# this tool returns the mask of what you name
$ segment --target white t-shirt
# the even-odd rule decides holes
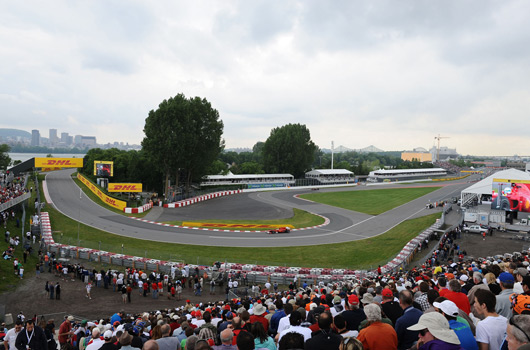
[[[304,336],[304,342],[311,338],[311,335],[312,331],[308,328],[300,326],[289,326],[281,332],[279,334],[278,343],[285,334],[293,332],[298,333]]]
[[[97,338],[98,339],[93,339],[91,344],[89,344],[86,348],[86,350],[98,350],[104,344],[104,340]]]
[[[289,328],[290,324],[290,316],[288,315],[283,317],[279,320],[277,332],[280,333],[285,329]]]
[[[500,315],[496,317],[488,316],[483,320],[479,321],[476,327],[476,341],[481,343],[485,343],[489,344],[489,349],[500,349],[502,342],[506,335],[507,323],[507,319],[503,316]]]
[[[6,334],[4,340],[9,342],[9,350],[17,350],[16,346],[15,348],[15,343],[17,336],[20,332],[15,332],[15,328],[11,328]]]

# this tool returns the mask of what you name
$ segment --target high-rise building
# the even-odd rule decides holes
[[[60,141],[65,144],[68,144],[68,139],[69,133],[65,132],[62,132],[61,135],[61,139]]]
[[[49,129],[49,142],[51,146],[55,146],[58,142],[57,129]]]
[[[32,133],[31,146],[39,146],[40,144],[40,132],[37,130],[32,130]]]
[[[74,144],[77,145],[81,145],[82,143],[82,136],[80,135],[75,135],[74,138]]]

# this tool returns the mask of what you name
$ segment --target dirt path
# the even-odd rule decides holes
[[[132,294],[132,303],[123,305],[121,298],[121,293],[115,292],[111,289],[97,288],[92,288],[92,299],[88,300],[85,296],[85,284],[78,280],[64,280],[52,274],[44,273],[37,277],[33,276],[24,280],[14,292],[10,292],[0,295],[0,304],[6,305],[6,313],[10,313],[16,316],[21,310],[27,316],[65,312],[89,319],[98,319],[104,317],[109,317],[114,313],[122,309],[128,313],[132,313],[176,307],[184,305],[186,299],[190,299],[194,303],[199,303],[224,299],[224,288],[217,286],[217,295],[208,295],[208,286],[201,296],[194,296],[192,291],[188,288],[183,290],[183,301],[168,300],[166,295],[157,299],[140,296],[138,291],[134,290]],[[529,243],[509,239],[510,234],[496,234],[492,237],[486,237],[485,242],[479,235],[465,235],[458,242],[465,251],[471,256],[492,256],[498,254],[511,253],[515,251],[520,251]],[[47,298],[44,288],[46,281],[59,282],[62,288],[61,300],[51,300]],[[85,261],[79,261],[87,267],[92,267]]]

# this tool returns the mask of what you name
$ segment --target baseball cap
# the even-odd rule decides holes
[[[106,339],[111,339],[113,335],[113,332],[111,330],[107,330],[106,332],[105,330],[103,337]]]
[[[384,290],[383,288],[382,295],[384,297],[392,297],[394,296],[392,292],[389,288],[385,288]]]
[[[348,298],[348,303],[351,305],[358,305],[359,303],[359,299],[357,295],[353,294],[351,294]]]
[[[512,283],[514,282],[514,278],[512,274],[508,272],[502,272],[499,276],[499,281],[503,283],[507,283],[512,282]]]
[[[464,274],[460,276],[459,279],[464,282],[467,282],[469,278],[467,275]]]
[[[458,308],[457,306],[453,301],[449,300],[445,300],[442,302],[435,302],[434,301],[433,306],[441,310],[446,314],[453,317],[458,316]]]
[[[341,299],[340,296],[336,295],[333,299],[333,304],[337,304],[341,303]]]
[[[73,321],[74,319],[75,318],[71,315],[70,314],[67,318],[68,321]]]
[[[522,276],[523,276],[523,277],[528,275],[528,270],[525,268],[521,267],[517,269],[513,272]]]

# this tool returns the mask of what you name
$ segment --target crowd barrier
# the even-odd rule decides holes
[[[215,198],[241,193],[244,191],[240,190],[232,190],[230,191],[224,191],[207,194],[176,202],[167,204],[164,204],[164,208],[175,208],[187,206],[196,203],[204,201]]]
[[[246,274],[248,282],[263,283],[268,281],[272,283],[288,284],[295,279],[299,283],[307,282],[311,284],[350,280],[360,280],[364,277],[371,277],[377,274],[376,270],[371,271],[361,270],[302,267],[273,266],[250,264],[242,264],[226,262],[222,264],[219,269],[212,266],[197,265],[127,255],[94,249],[62,244],[54,242],[48,212],[41,212],[42,240],[48,251],[53,252],[60,258],[74,258],[138,269],[170,274],[172,267],[176,267],[177,275],[179,275],[181,269],[187,266],[193,271],[197,267],[202,275],[205,271],[210,277],[214,273],[237,273]],[[433,231],[441,227],[443,221],[439,220],[437,222],[407,243],[394,259],[390,261],[381,268],[383,273],[391,272],[405,266],[411,261],[415,253],[424,240],[430,236]]]
[[[151,202],[149,203],[137,208],[130,208],[128,207],[124,208],[124,212],[127,213],[142,213],[152,208],[153,207],[153,203]]]

